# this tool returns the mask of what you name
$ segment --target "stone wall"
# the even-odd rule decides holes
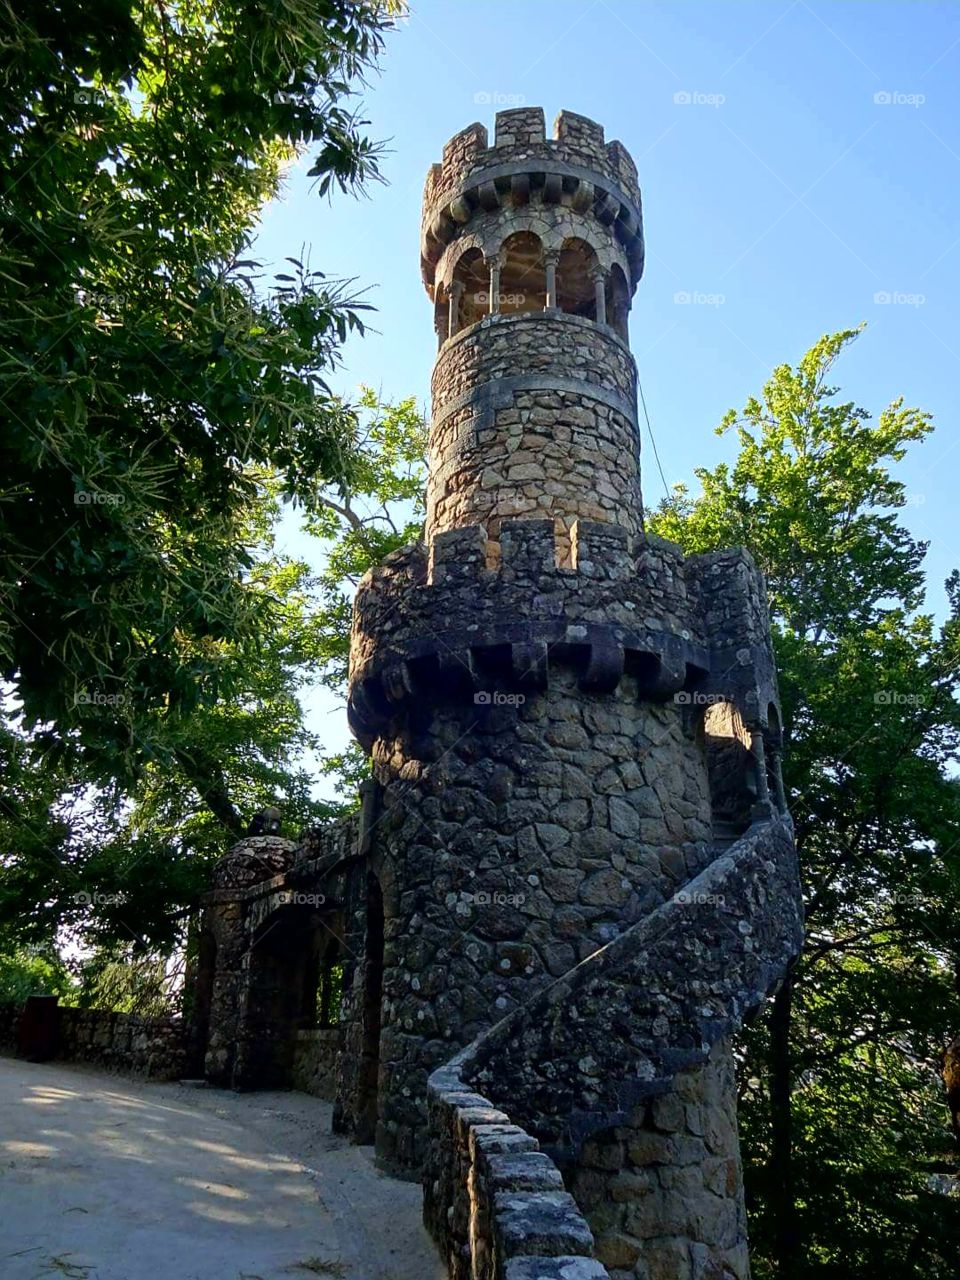
[[[746,1229],[736,1132],[736,1105],[729,1035],[768,993],[800,948],[802,925],[796,856],[788,826],[776,821],[756,825],[673,898],[496,1024],[430,1078],[430,1096],[453,1106],[459,1087],[474,1107],[472,1091],[498,1114],[482,1122],[517,1125],[554,1161],[596,1236],[596,1254],[617,1279],[696,1280],[714,1274],[748,1280]],[[462,1252],[461,1201],[470,1195],[469,1168],[458,1153],[445,1109],[431,1110],[425,1218],[444,1249]],[[453,1223],[454,1248],[442,1223]]]
[[[632,1280],[639,1274],[646,1280],[701,1280],[714,1275],[727,1280],[750,1280],[747,1231],[737,1130],[734,1060],[728,1041],[716,1044],[705,1067],[680,1072],[673,1080],[670,1092],[632,1110],[623,1124],[585,1141],[570,1179],[573,1194],[595,1236],[597,1257],[609,1268],[612,1280]]]
[[[608,1280],[608,1271],[593,1258],[593,1236],[573,1198],[564,1188],[559,1170],[539,1148],[537,1141],[481,1096],[465,1087],[454,1065],[433,1073],[429,1089],[430,1128],[434,1138],[424,1170],[424,1220],[446,1262],[450,1280]]]
[[[296,1033],[291,1076],[292,1087],[303,1092],[331,1101],[336,1098],[338,1059],[341,1047],[342,1033],[336,1026],[332,1028],[302,1030]]]
[[[385,1073],[379,1146],[383,1154],[414,1165],[422,1155],[423,1104],[428,1073],[457,1045],[466,1041],[658,906],[673,889],[698,874],[710,858],[710,810],[706,761],[695,742],[685,737],[678,713],[638,699],[636,682],[629,676],[600,702],[581,693],[575,672],[561,668],[551,673],[549,688],[514,705],[476,704],[472,698],[433,711],[427,748],[413,729],[377,741],[373,767],[384,788],[378,850],[387,907],[394,921],[384,974],[384,1023],[381,1052]]]
[[[427,519],[428,532],[485,522],[489,536],[496,539],[500,520],[517,516],[549,516],[569,529],[577,517],[623,524],[631,534],[640,511],[639,442],[636,424],[635,363],[626,345],[610,330],[581,317],[556,312],[491,316],[450,339],[443,347],[434,370]]]
[[[58,1011],[59,1043],[56,1055],[58,1060],[89,1063],[109,1070],[147,1076],[154,1079],[169,1080],[182,1078],[186,1057],[183,1021],[178,1018],[149,1018],[106,1010],[59,1006]],[[13,1053],[18,1045],[16,1027],[20,1014],[19,1005],[0,1005],[0,1047]]]

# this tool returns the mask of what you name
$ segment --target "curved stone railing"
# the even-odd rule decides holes
[[[707,1064],[711,1054],[776,985],[798,953],[802,939],[802,903],[792,831],[784,821],[758,823],[665,904],[553,983],[464,1049],[430,1078],[430,1154],[425,1172],[425,1220],[450,1261],[452,1278],[565,1275],[559,1270],[508,1270],[513,1257],[557,1256],[573,1238],[575,1204],[558,1189],[556,1163],[574,1165],[588,1137],[627,1124],[634,1109],[668,1094],[679,1074]],[[530,1176],[539,1169],[538,1179],[522,1192],[506,1183],[512,1167],[489,1159],[514,1149],[523,1153]],[[515,1224],[515,1213],[542,1224],[526,1232]],[[583,1238],[568,1254],[590,1257]],[[497,1132],[516,1145],[497,1150]],[[556,1220],[558,1234],[546,1232],[546,1222]],[[569,1274],[604,1275],[603,1269]]]
[[[572,1195],[565,1191],[560,1171],[532,1137],[483,1097],[464,1086],[456,1060],[432,1074],[428,1088],[429,1123],[433,1141],[424,1171],[424,1221],[443,1253],[451,1280],[609,1280],[609,1272],[593,1258],[594,1238]]]

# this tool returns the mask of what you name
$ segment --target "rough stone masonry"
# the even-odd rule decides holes
[[[643,531],[635,366],[627,341],[629,305],[644,268],[637,170],[625,149],[591,120],[563,111],[549,140],[539,108],[499,112],[493,146],[479,123],[452,138],[426,180],[420,256],[440,346],[433,375],[426,539],[391,556],[360,583],[351,644],[349,719],[374,771],[357,819],[288,841],[262,834],[240,842],[218,869],[201,931],[195,1042],[208,1077],[240,1087],[292,1082],[306,1071],[296,1037],[316,1023],[333,966],[344,974],[338,1035],[335,1124],[361,1141],[374,1140],[385,1165],[424,1176],[426,1219],[455,1278],[641,1277],[676,1280],[749,1276],[730,1037],[782,976],[799,949],[802,924],[792,833],[780,778],[780,707],[762,576],[744,550],[691,557]]]

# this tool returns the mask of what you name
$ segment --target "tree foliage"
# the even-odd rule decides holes
[[[0,399],[3,524],[0,528],[0,662],[29,728],[42,730],[49,752],[75,758],[101,784],[127,780],[158,755],[157,723],[236,695],[231,666],[218,660],[221,643],[252,644],[275,624],[273,598],[251,581],[246,519],[264,471],[277,476],[283,494],[309,505],[319,483],[349,478],[352,411],[329,388],[327,378],[348,331],[362,328],[361,306],[343,286],[296,262],[264,290],[256,263],[245,256],[260,208],[278,192],[284,166],[309,145],[320,186],[350,189],[377,175],[377,154],[348,105],[352,88],[379,53],[390,13],[385,5],[345,1],[240,4],[230,0],[11,3],[0,11]]]
[[[281,0],[280,4],[226,0],[9,1],[0,7],[0,666],[5,698],[0,737],[5,782],[0,803],[0,951],[45,948],[64,938],[107,952],[170,950],[216,855],[243,830],[251,810],[280,799],[292,832],[330,810],[315,800],[305,758],[323,746],[305,725],[300,696],[323,642],[308,565],[276,553],[272,540],[282,509],[313,510],[324,490],[337,494],[363,463],[358,410],[331,391],[329,377],[348,333],[362,330],[364,305],[340,282],[296,260],[271,280],[248,254],[259,214],[298,155],[309,151],[319,194],[356,191],[378,178],[378,147],[367,138],[352,97],[376,62],[398,4],[393,0]]]

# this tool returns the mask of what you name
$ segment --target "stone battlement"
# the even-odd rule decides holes
[[[630,257],[636,281],[642,272],[643,252],[641,204],[636,165],[620,141],[605,142],[603,127],[584,116],[562,110],[556,119],[553,138],[547,139],[542,108],[522,108],[497,112],[493,146],[485,126],[477,121],[454,135],[444,147],[442,162],[430,168],[424,189],[421,243],[425,282],[432,283],[432,271],[444,248],[476,209],[489,210],[507,202],[520,207],[534,198],[553,204],[564,202],[593,210],[602,223],[615,228]]]
[[[498,543],[491,543],[482,524],[438,532],[427,549],[422,544],[397,551],[365,576],[358,591],[351,648],[351,721],[361,741],[408,706],[421,706],[437,695],[471,698],[476,691],[535,691],[546,687],[549,665],[559,663],[577,668],[583,690],[609,692],[626,676],[636,679],[639,696],[655,700],[675,699],[690,705],[724,696],[737,703],[748,724],[766,727],[768,707],[777,699],[762,577],[745,549],[686,558],[678,547],[648,534],[632,536],[619,525],[579,520],[572,527],[569,564],[561,561],[567,544],[552,520],[504,520]]]
[[[494,142],[490,146],[488,130],[482,123],[474,122],[453,136],[444,146],[442,162],[431,167],[425,184],[424,203],[434,205],[470,175],[492,164],[517,159],[556,159],[575,166],[593,169],[621,188],[624,194],[638,206],[640,198],[636,165],[620,141],[606,142],[602,125],[580,114],[563,110],[556,117],[552,138],[547,139],[544,112],[541,107],[526,107],[496,112]]]

